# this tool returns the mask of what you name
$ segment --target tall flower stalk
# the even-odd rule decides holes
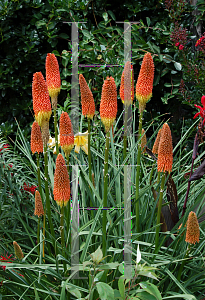
[[[48,163],[47,144],[49,140],[49,120],[52,113],[50,99],[47,87],[47,85],[41,72],[36,72],[33,76],[32,88],[33,104],[33,109],[35,114],[35,118],[41,128],[44,150],[44,161],[45,183],[46,203],[44,219],[44,238],[45,236],[45,226],[46,214],[47,214],[51,233],[54,239],[55,235],[51,216],[50,201],[49,197],[48,180]],[[54,240],[53,243],[54,245]]]
[[[117,114],[117,94],[116,85],[113,77],[107,77],[107,78],[104,82],[102,89],[101,101],[100,106],[100,115],[103,125],[104,123],[106,134],[105,156],[104,167],[104,185],[103,208],[103,224],[102,228],[103,244],[103,256],[107,255],[106,254],[106,243],[107,245],[106,234],[107,212],[107,198],[108,176],[108,159],[109,149],[110,129],[113,124]]]
[[[50,97],[51,97],[51,100],[54,117],[55,140],[56,148],[56,152],[58,156],[59,151],[58,142],[57,120],[56,110],[57,108],[57,102],[58,94],[60,93],[61,83],[59,68],[58,62],[56,57],[54,54],[48,53],[46,59],[46,80]]]
[[[161,224],[160,223],[160,220],[162,204],[164,189],[165,182],[166,172],[170,173],[172,169],[173,159],[173,151],[172,140],[171,131],[168,124],[166,123],[165,123],[162,128],[158,151],[158,155],[157,166],[158,172],[163,172],[161,182],[160,193],[158,205],[157,220],[157,225]],[[158,251],[159,237],[160,226],[157,226],[156,228],[155,249],[155,253],[159,252]]]
[[[132,63],[128,61],[125,65],[125,67],[121,77],[120,95],[122,102],[123,102],[125,107],[124,122],[124,130],[123,145],[124,143],[123,152],[123,156],[124,160],[126,158],[127,144],[127,129],[128,113],[128,109],[131,104],[132,104],[134,97],[134,77],[133,66],[130,64]]]
[[[88,120],[88,154],[89,174],[89,178],[92,183],[92,178],[91,159],[90,143],[91,137],[91,120],[93,119],[95,112],[95,105],[93,95],[83,75],[81,73],[79,76],[79,80],[81,95],[82,113]],[[91,206],[92,206],[91,202],[90,205]]]
[[[152,93],[154,76],[154,65],[152,57],[150,53],[149,52],[144,55],[144,56],[141,67],[136,86],[136,97],[139,103],[139,114],[140,112],[139,118],[138,139],[138,152],[137,159],[136,180],[136,193],[135,197],[136,201],[135,207],[136,215],[136,229],[138,233],[140,232],[139,215],[140,208],[139,203],[139,187],[140,167],[141,151],[141,147],[140,138],[141,140],[142,127],[143,113],[146,106],[146,104],[150,99],[152,97]]]
[[[61,209],[60,222],[61,241],[62,249],[62,254],[65,258],[65,248],[64,227],[64,206],[66,206],[70,199],[70,182],[68,172],[67,170],[65,161],[62,155],[63,154],[58,154],[56,161],[56,167],[54,177],[54,190],[53,188],[54,199]],[[65,264],[64,266],[64,272],[65,270]]]
[[[40,239],[40,219],[41,215],[44,216],[44,211],[42,202],[40,193],[36,189],[35,196],[35,208],[34,215],[37,215],[38,217],[38,221],[37,238],[37,242],[39,245]],[[40,255],[40,245],[38,248],[38,252]]]
[[[69,173],[69,159],[70,153],[74,146],[74,136],[72,124],[69,116],[67,112],[62,112],[61,116],[60,117],[60,145],[64,152],[66,157],[67,167],[68,175]],[[66,208],[66,212],[64,211],[62,211],[61,215],[65,213],[66,213],[67,229],[68,231],[70,227],[70,223],[71,217],[70,219],[71,213],[71,211],[70,200]],[[71,243],[71,231],[68,239],[69,241],[69,246]]]
[[[191,245],[196,243],[197,241],[199,244],[200,230],[198,220],[195,212],[191,211],[189,214],[186,227],[186,238],[185,240],[188,244],[189,242],[187,249],[184,259],[187,258],[188,257],[191,250]],[[177,278],[178,281],[180,281],[182,272],[184,268],[186,261],[187,260],[183,260],[183,261],[180,266]]]

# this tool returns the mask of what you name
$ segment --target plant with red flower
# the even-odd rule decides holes
[[[23,187],[24,191],[27,191],[32,193],[33,194],[34,194],[37,188],[37,186],[31,185],[29,188],[29,184],[27,185],[24,181]]]
[[[182,46],[181,44],[179,47],[179,50],[183,50],[184,48],[183,44]]]
[[[202,126],[204,125],[205,121],[205,96],[203,95],[201,99],[201,104],[202,102],[203,107],[199,106],[195,104],[194,106],[200,109],[201,110],[197,113],[195,115],[193,118],[194,119],[200,115],[202,117],[203,121]]]
[[[178,42],[174,45],[177,47],[181,44]]]
[[[3,148],[0,148],[0,152],[1,152],[5,149],[9,148],[10,145],[9,144],[5,144],[4,146],[3,144]]]
[[[14,259],[15,258],[11,258],[12,254],[8,256],[6,253],[6,256],[2,256],[1,254],[0,261],[1,262],[6,261],[7,263],[11,263]],[[1,266],[1,268],[3,268],[4,272],[6,270],[6,266]]]

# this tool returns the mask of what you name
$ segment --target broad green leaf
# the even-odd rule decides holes
[[[118,281],[118,286],[121,296],[123,299],[124,300],[125,298],[125,288],[124,281],[124,277],[120,277]]]
[[[108,284],[101,282],[100,282],[96,284],[97,290],[99,294],[101,300],[114,300],[114,291]]]
[[[175,294],[177,295],[165,297],[161,298],[164,300],[175,299],[177,298],[191,300],[196,300],[195,296],[188,294],[177,294],[179,295]]]
[[[174,62],[174,67],[175,65],[176,70],[181,71],[182,67],[182,65],[180,63],[176,62]]]
[[[141,293],[137,293],[137,298],[133,298],[135,299],[148,300],[156,300],[156,297],[155,297],[147,292],[139,292]]]
[[[99,264],[100,261],[102,260],[103,256],[102,250],[100,249],[100,245],[98,248],[94,253],[90,254],[92,259],[94,263]]]
[[[142,282],[138,284],[143,288],[144,292],[145,291],[152,295],[158,300],[162,300],[161,294],[160,293],[158,289],[155,285],[148,282]]]
[[[91,38],[91,36],[88,30],[82,30],[84,36],[88,37],[86,38]]]
[[[109,10],[108,9],[108,13],[115,22],[116,20],[116,18],[113,12]]]

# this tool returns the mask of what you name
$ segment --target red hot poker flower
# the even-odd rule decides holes
[[[31,150],[34,155],[35,152],[42,153],[43,153],[43,143],[42,136],[41,132],[40,127],[36,121],[35,120],[32,126],[31,133]]]
[[[124,70],[121,77],[120,94],[121,99],[124,104],[128,106],[133,102],[134,98],[134,76],[133,65],[132,67],[131,62],[128,61],[125,65]]]
[[[62,207],[63,205],[66,206],[66,205],[70,199],[70,182],[68,173],[64,158],[63,158],[62,154],[58,154],[56,161],[56,167],[54,177],[54,190],[53,188],[54,199],[57,203],[58,205]]]
[[[107,78],[104,82],[102,89],[101,99],[100,106],[100,116],[103,123],[105,127],[106,132],[108,132],[113,124],[117,114],[117,94],[116,85],[113,77],[107,77]]]
[[[87,118],[93,119],[93,117],[95,113],[95,105],[93,95],[89,87],[88,86],[86,81],[83,75],[81,73],[79,76],[80,89],[81,93],[82,115],[87,116]]]
[[[168,124],[166,123],[165,123],[162,128],[161,133],[158,150],[158,157],[157,164],[158,172],[163,172],[167,171],[170,173],[172,169],[173,159],[173,151],[172,140],[171,131]]]
[[[139,103],[139,111],[142,112],[145,108],[146,104],[150,99],[152,97],[152,93],[154,76],[154,65],[151,53],[147,52],[144,56],[141,67],[136,86],[136,97]]]
[[[33,76],[32,88],[33,104],[33,108],[35,115],[36,120],[40,126],[44,125],[42,124],[49,121],[52,112],[51,110],[51,106],[49,94],[46,82],[41,72],[35,72]]]
[[[72,124],[69,116],[67,112],[62,112],[61,116],[60,117],[60,143],[61,147],[65,153],[66,156],[69,155],[74,146],[74,136]]]
[[[61,81],[60,76],[59,67],[57,59],[55,55],[51,53],[48,53],[46,59],[46,80],[50,97],[51,97],[52,102],[52,106],[55,110],[57,107],[57,97],[60,91],[61,85]]]
[[[194,106],[200,109],[200,112],[196,113],[194,117],[192,118],[194,119],[200,115],[202,117],[203,121],[203,126],[205,122],[205,96],[202,96],[201,101],[201,102],[203,106],[204,107],[199,106],[195,104]]]

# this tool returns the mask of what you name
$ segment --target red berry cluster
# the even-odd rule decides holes
[[[27,191],[32,193],[33,194],[34,194],[37,188],[37,186],[31,185],[29,188],[29,184],[27,185],[24,181],[23,187],[24,191]]]

